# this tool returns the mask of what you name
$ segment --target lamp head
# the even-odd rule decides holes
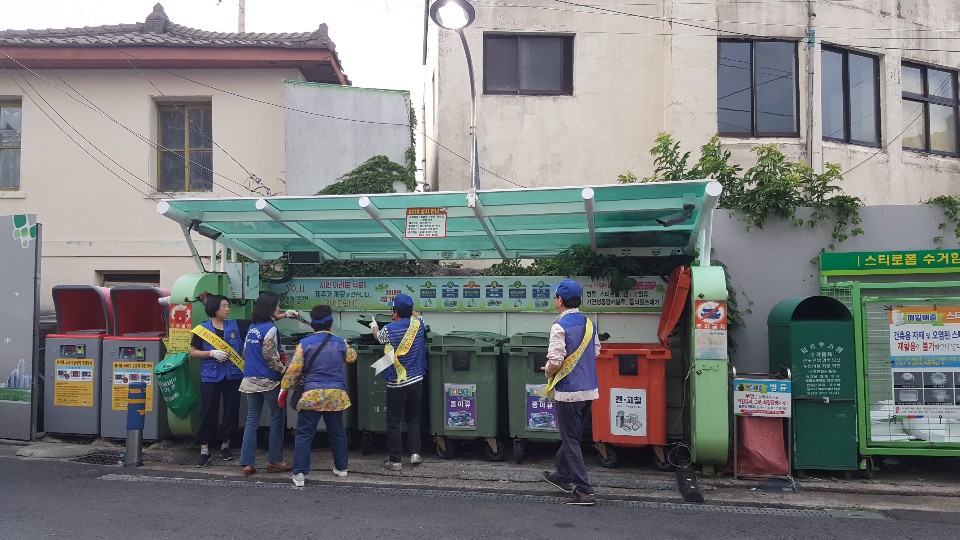
[[[458,32],[471,25],[475,18],[475,10],[468,0],[436,0],[430,9],[430,18],[439,26],[446,29]]]

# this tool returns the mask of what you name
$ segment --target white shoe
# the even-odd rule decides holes
[[[297,487],[303,487],[305,483],[305,475],[302,473],[297,473],[292,475],[293,484]]]
[[[411,454],[409,460],[410,464],[414,465],[419,464],[423,462],[421,455],[417,454]]]
[[[346,477],[349,471],[345,470],[339,470],[335,468],[332,469],[333,474],[339,477]]]

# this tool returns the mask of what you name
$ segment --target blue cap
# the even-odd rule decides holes
[[[387,303],[388,307],[395,308],[393,309],[402,308],[410,309],[412,310],[414,306],[414,302],[413,298],[408,295],[401,293],[396,295],[393,301]]]
[[[559,296],[564,300],[568,300],[573,297],[582,297],[582,288],[576,281],[569,279],[565,279],[558,284],[553,290],[554,296]]]

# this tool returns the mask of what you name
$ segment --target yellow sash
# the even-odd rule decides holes
[[[542,399],[551,400],[555,397],[555,386],[567,375],[573,371],[587,346],[591,344],[593,339],[593,325],[590,319],[586,317],[586,327],[583,339],[581,343],[577,349],[563,360],[561,367],[549,380],[543,391]]]
[[[407,380],[406,370],[399,361],[398,357],[407,354],[413,345],[421,325],[420,317],[411,317],[408,329],[403,336],[396,351],[390,343],[385,344],[384,350],[385,354],[393,356],[393,366],[397,373],[397,383],[401,383]]]
[[[198,325],[191,331],[195,334],[215,348],[228,353],[230,361],[242,371],[244,370],[244,359],[223,339],[202,325]]]

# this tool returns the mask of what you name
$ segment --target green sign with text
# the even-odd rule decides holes
[[[856,252],[846,253],[821,253],[820,258],[821,275],[905,274],[920,273],[945,273],[960,272],[960,250],[925,250],[917,251]]]

